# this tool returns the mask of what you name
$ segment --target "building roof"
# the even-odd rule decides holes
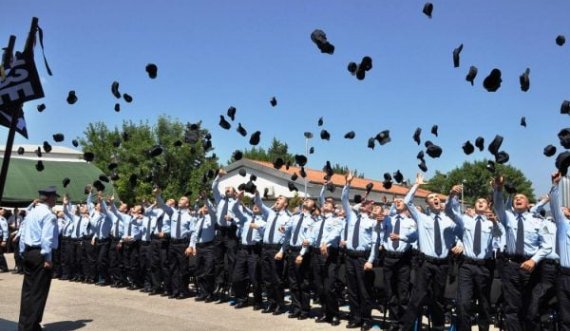
[[[384,194],[390,194],[400,196],[406,195],[409,189],[405,186],[394,183],[390,189],[385,189],[383,186],[381,181],[371,179],[354,177],[351,187],[357,189],[366,190],[366,185],[369,183],[373,183],[372,191]],[[275,169],[272,163],[268,162],[244,159],[243,160],[255,163],[255,164],[281,172],[290,176],[296,173],[299,175],[300,167],[290,166],[288,170],[284,165],[281,169]],[[309,168],[305,168],[308,182],[321,185],[325,182],[324,177],[326,173],[322,171]],[[345,185],[345,176],[338,174],[334,174],[330,181],[336,186],[341,187]],[[419,188],[417,191],[415,197],[424,198],[434,192]]]

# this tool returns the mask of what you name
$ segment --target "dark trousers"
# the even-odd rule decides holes
[[[490,294],[494,273],[494,265],[491,260],[486,264],[471,264],[463,261],[459,266],[458,277],[457,308],[458,317],[457,322],[457,329],[460,331],[467,330],[471,330],[471,318],[474,314],[473,308],[475,299],[478,303],[478,326],[480,331],[484,331],[489,330],[490,320]]]
[[[141,287],[142,283],[140,275],[139,246],[139,241],[132,241],[130,242],[123,242],[123,261],[124,269],[126,273],[128,283],[132,286],[137,287]]]
[[[556,293],[558,298],[559,308],[559,312],[560,320],[559,327],[561,331],[570,331],[570,268],[562,268],[557,281]]]
[[[82,239],[73,239],[74,251],[74,261],[72,269],[73,274],[73,278],[76,278],[83,279],[85,276],[83,268],[84,252],[84,243]]]
[[[172,279],[171,278],[172,294],[175,295],[185,295],[189,293],[189,258],[185,255],[185,251],[188,246],[188,240],[184,240],[183,242],[177,242],[173,239],[170,244],[169,257],[169,263],[170,263]]]
[[[0,244],[4,243],[5,245],[4,247],[0,245],[0,270],[3,271],[8,271],[8,267],[6,259],[4,255],[4,254],[7,250],[7,243],[2,241],[2,239],[0,239]]]
[[[110,239],[105,239],[103,240],[97,240],[94,247],[94,254],[96,258],[96,264],[97,276],[96,280],[103,282],[109,282],[109,253]]]
[[[221,228],[220,226],[216,231],[215,242],[217,254],[216,261],[216,284],[223,288],[228,288],[233,273],[233,269],[235,262],[235,258],[237,251],[238,243],[238,239],[236,235],[236,225],[230,225],[232,226]]]
[[[139,262],[140,268],[141,280],[144,285],[144,288],[150,290],[151,286],[151,266],[152,250],[150,241],[146,242],[142,241],[141,240],[139,250]]]
[[[216,261],[216,248],[214,242],[209,242],[211,243],[196,244],[196,279],[200,296],[211,296],[215,289],[215,279],[216,275],[215,271]]]
[[[311,260],[310,253],[305,254],[301,264],[295,263],[296,257],[299,255],[300,249],[292,249],[289,255],[288,272],[289,287],[291,294],[291,309],[293,313],[309,314],[310,310],[310,277],[311,269],[310,264]]]
[[[275,256],[279,251],[278,247],[272,248],[264,246],[262,250],[261,260],[262,270],[262,277],[267,294],[267,298],[270,304],[284,306],[284,301],[283,276],[284,260],[275,260]]]
[[[536,330],[541,330],[540,318],[545,312],[550,300],[555,293],[555,283],[559,273],[559,265],[552,260],[544,260],[535,268],[539,269],[534,272],[538,275],[537,283],[532,292],[528,309],[526,316],[532,319],[530,325]]]
[[[152,287],[153,290],[161,290],[159,289],[170,290],[170,272],[169,268],[168,259],[169,241],[166,239],[152,239],[151,244],[151,262],[150,267]]]
[[[95,246],[91,244],[92,237],[87,237],[83,239],[83,249],[82,268],[84,276],[86,280],[93,281],[96,279],[97,269],[96,261]]]
[[[508,331],[532,330],[536,327],[532,321],[535,317],[527,314],[531,299],[532,292],[538,280],[538,276],[536,269],[531,273],[527,272],[520,268],[521,263],[509,261],[506,258],[503,262],[502,275],[501,275],[503,294],[505,302],[505,324]]]
[[[247,301],[248,293],[248,279],[253,287],[254,301],[255,305],[262,305],[261,270],[261,253],[262,249],[261,244],[248,246],[244,245],[239,248],[236,258],[236,261],[233,272],[233,287],[237,301]]]
[[[109,250],[109,272],[111,280],[113,284],[117,285],[126,283],[126,275],[124,271],[123,260],[123,248],[120,243],[120,239],[116,238],[112,238],[110,243]]]
[[[26,249],[23,255],[24,278],[22,290],[19,321],[18,326],[18,331],[30,331],[41,330],[40,324],[42,320],[51,282],[52,274],[52,269],[44,269],[44,260],[39,249]]]
[[[373,291],[375,274],[372,270],[368,271],[364,271],[364,266],[367,261],[368,254],[364,254],[357,256],[348,251],[345,260],[347,289],[350,308],[351,321],[358,323],[369,323],[371,319],[372,301],[372,295]]]
[[[432,329],[439,330],[443,330],[445,321],[444,314],[444,292],[448,274],[449,264],[442,262],[440,264],[420,259],[416,272],[415,283],[411,293],[407,311],[402,315],[401,324],[403,330],[412,330],[421,308],[424,304],[428,304],[431,315]]]
[[[52,272],[54,277],[58,277],[61,276],[62,272],[62,245],[60,244],[57,249],[53,250],[52,253],[52,264],[53,262]],[[62,238],[63,237],[59,236],[58,241],[60,243],[62,242]]]
[[[15,267],[18,272],[23,272],[23,259],[19,249],[19,243],[20,239],[19,238],[14,242],[12,242],[12,244],[14,251],[14,255]]]
[[[402,315],[406,311],[409,299],[411,265],[410,254],[408,254],[398,258],[390,257],[385,257],[383,263],[384,279],[387,302],[387,307],[389,314],[394,326],[398,325],[401,320]]]
[[[60,251],[61,250],[61,278],[64,280],[71,278],[74,276],[73,270],[75,250],[74,241],[70,238],[65,238],[65,237],[61,239]]]
[[[313,271],[313,282],[316,292],[319,297],[324,315],[329,318],[337,316],[338,318],[339,310],[339,304],[338,302],[339,294],[336,286],[338,277],[339,263],[339,249],[330,247],[332,248],[328,248],[328,256],[323,256],[321,253],[319,248],[313,248],[312,250],[311,263]]]

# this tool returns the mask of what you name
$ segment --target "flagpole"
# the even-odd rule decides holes
[[[16,129],[22,110],[21,106],[17,106],[12,112],[11,110],[12,116],[9,131],[2,164],[2,167],[0,171],[0,205],[2,205],[4,193],[4,191],[12,150]]]

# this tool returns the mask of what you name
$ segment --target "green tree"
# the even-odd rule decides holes
[[[346,174],[349,170],[352,171],[353,176],[356,177],[360,178],[364,178],[364,173],[360,173],[357,169],[350,169],[347,165],[343,166],[337,163],[332,166],[333,173],[342,175]]]
[[[156,125],[152,126],[147,122],[134,123],[130,121],[123,122],[121,129],[116,128],[111,130],[102,122],[90,123],[84,132],[84,137],[79,140],[84,152],[89,151],[95,154],[94,164],[110,175],[119,176],[113,183],[120,199],[126,202],[131,203],[152,197],[152,189],[156,185],[162,188],[164,198],[177,198],[183,195],[188,195],[191,200],[196,199],[202,190],[209,190],[208,182],[213,176],[218,166],[217,157],[213,154],[207,158],[207,153],[213,150],[208,138],[208,131],[200,127],[201,123],[191,124],[184,124],[161,115],[157,121]],[[162,154],[151,158],[150,151],[158,146],[162,149]],[[110,163],[117,163],[118,167],[112,171],[107,168]]]
[[[260,147],[253,147],[250,149],[246,149],[242,152],[243,154],[243,158],[259,161],[270,162],[274,162],[278,158],[282,158],[285,163],[289,162],[294,163],[294,155],[288,152],[288,145],[282,142],[275,138],[273,138],[272,142],[270,147],[266,150]],[[228,164],[235,162],[233,156],[228,162]]]
[[[472,162],[464,162],[462,166],[456,168],[445,174],[438,171],[436,173],[425,186],[426,189],[443,194],[448,194],[452,186],[463,183],[464,187],[464,198],[466,203],[473,204],[476,199],[480,197],[490,197],[492,193],[490,182],[494,176],[499,175],[504,176],[507,183],[511,183],[516,188],[517,192],[525,194],[532,202],[535,198],[531,183],[520,170],[509,165],[503,165],[497,164],[495,175],[487,170],[487,160]]]

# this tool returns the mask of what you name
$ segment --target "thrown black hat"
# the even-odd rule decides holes
[[[97,180],[93,182],[93,188],[94,186],[97,190],[98,191],[103,191],[105,190],[105,186],[104,185],[100,180]]]
[[[242,123],[238,123],[238,128],[236,130],[240,135],[244,137],[247,136],[247,130],[240,124]]]
[[[323,129],[322,131],[321,129],[320,136],[322,140],[328,140],[326,141],[330,140],[330,134],[326,129]]]
[[[423,172],[427,172],[428,168],[427,167],[424,159],[419,160],[421,161],[418,165],[419,169],[423,171]]]
[[[366,186],[366,192],[368,195],[371,191],[374,185],[371,181],[370,184],[369,182]]]
[[[259,131],[255,131],[251,136],[249,142],[250,144],[255,146],[255,145],[259,144],[260,140],[260,136],[261,132]]]
[[[307,175],[305,171],[304,167],[301,167],[299,173],[299,174],[302,178],[306,178]]]
[[[433,125],[431,129],[431,133],[437,137],[438,137],[438,125]]]
[[[150,63],[146,65],[145,69],[148,74],[149,78],[154,79],[157,77],[157,71],[158,69],[156,65],[152,63]]]
[[[353,75],[355,75],[358,68],[358,65],[354,62],[349,62],[349,64],[347,66],[347,70]]]
[[[460,66],[460,54],[463,48],[463,44],[460,44],[458,47],[453,50],[453,59],[454,67],[456,68]]]
[[[62,182],[64,188],[65,188],[69,185],[70,181],[71,180],[67,177],[65,177]]]
[[[297,188],[293,182],[288,182],[288,187],[290,191],[298,191],[298,189]]]
[[[509,160],[509,155],[508,153],[504,151],[501,151],[496,154],[495,155],[495,162],[498,164],[504,164],[508,162]]]
[[[35,166],[36,170],[40,172],[44,170],[44,166],[42,161],[40,160],[38,160]]]
[[[334,175],[334,171],[331,165],[330,161],[327,160],[324,167],[323,166],[323,170],[328,178],[329,180]]]
[[[207,175],[209,179],[213,179],[217,174],[217,169],[215,172],[213,169],[209,169],[207,172]]]
[[[353,131],[351,131],[349,132],[344,135],[345,140],[346,139],[354,139],[355,137],[355,132]]]
[[[148,152],[149,157],[151,157],[153,158],[158,156],[162,154],[163,150],[163,149],[160,145],[156,145],[152,147]]]
[[[56,142],[60,142],[64,141],[64,135],[61,133],[55,133],[57,134],[53,134],[53,140]]]
[[[72,145],[77,148],[79,146],[79,142],[75,139],[72,140]]]
[[[118,103],[117,102],[114,106],[114,111],[116,112],[120,112],[121,108],[120,110],[120,104]]]
[[[416,157],[417,159],[424,160],[425,158],[424,152],[423,151],[419,151]]]
[[[270,104],[273,108],[274,107],[277,105],[277,101],[275,97],[272,97],[270,100]]]
[[[494,68],[486,78],[484,79],[483,84],[484,88],[489,92],[494,92],[498,90],[500,88],[502,80],[501,76],[501,72],[498,68]]]
[[[318,120],[317,124],[318,126],[322,126],[324,122],[323,119],[323,117],[320,117]]]
[[[570,128],[564,128],[566,129],[562,129],[558,134],[558,138],[559,136],[560,143],[564,148],[569,149],[570,147]]]
[[[465,78],[466,81],[470,82],[472,86],[474,85],[474,81],[477,75],[478,71],[477,67],[473,66],[470,66],[470,68]]]
[[[123,99],[126,101],[124,102],[131,103],[133,100],[132,96],[128,95],[130,94],[124,93],[123,95]]]
[[[251,194],[255,194],[255,192],[257,189],[256,185],[250,179],[245,185],[244,191]]]
[[[250,180],[252,181],[256,181],[257,180],[257,176],[255,174],[251,174],[250,176]]]
[[[212,148],[212,144],[211,140],[207,140],[203,141],[203,147],[204,151],[208,151]]]
[[[495,162],[494,162],[490,160],[487,163],[486,168],[489,172],[494,173],[495,173]]]
[[[235,150],[237,151],[234,151],[233,155],[233,159],[236,161],[238,161],[242,159],[243,155],[243,153],[239,150]]]
[[[84,152],[83,157],[84,160],[88,162],[92,162],[95,156],[94,153],[90,152]]]
[[[41,147],[38,147],[35,152],[38,157],[42,157]]]
[[[413,135],[413,139],[419,146],[421,142],[421,138],[420,137],[422,129],[418,127],[415,131]]]
[[[475,146],[481,151],[485,150],[484,149],[484,138],[480,136],[476,138],[475,142]]]
[[[474,147],[471,143],[470,141],[467,141],[463,144],[462,148],[465,154],[468,155],[472,154],[474,151]]]
[[[120,176],[115,172],[113,172],[110,177],[110,178],[112,181],[116,181],[120,179]]]
[[[297,173],[293,173],[292,177],[291,175],[291,180],[294,181],[295,181],[299,178],[298,177]]]
[[[388,190],[391,189],[393,184],[391,180],[384,180],[382,184],[384,188]]]
[[[19,147],[17,151],[18,155],[23,155],[25,153],[25,149],[23,147]]]
[[[526,127],[527,127],[526,119],[527,118],[523,116],[522,118],[521,116],[520,124],[521,126]]]
[[[304,132],[304,137],[308,139],[312,139],[313,138],[313,134],[312,133],[307,131],[308,132]]]
[[[383,177],[385,181],[391,181],[392,179],[392,177],[390,173],[387,172],[383,174]]]
[[[219,126],[223,128],[224,129],[229,130],[231,128],[231,124],[228,122],[226,120],[223,115],[220,115],[220,117]]]
[[[433,6],[433,4],[429,2],[426,2],[424,6],[422,12],[427,16],[430,18],[432,18]]]
[[[376,138],[372,137],[368,139],[368,142],[367,147],[371,149],[374,149],[375,147],[375,139]]]
[[[403,175],[400,171],[401,170],[397,170],[393,175],[394,180],[398,183],[402,183],[404,178]]]
[[[516,194],[517,190],[514,184],[510,182],[508,182],[504,184],[504,188],[507,193],[510,194]]]
[[[336,188],[337,187],[333,184],[335,183],[329,182],[326,186],[327,190],[331,192],[331,193],[335,193],[334,192]]]
[[[278,157],[273,163],[273,167],[276,169],[280,169],[284,164],[284,162],[282,158]]]
[[[121,93],[119,91],[119,82],[115,81],[112,83],[111,90],[113,95],[118,99],[122,98],[121,97]]]
[[[310,147],[309,152],[309,154],[313,154],[315,150],[315,148],[314,147]]]
[[[545,156],[549,157],[553,156],[556,152],[557,151],[556,147],[550,144],[545,147],[543,153]]]
[[[566,176],[567,172],[568,172],[568,168],[570,165],[570,151],[566,151],[561,153],[557,156],[555,163],[556,168],[557,168],[560,172],[562,176]]]
[[[371,69],[372,67],[372,61],[371,57],[365,55],[362,59],[360,64],[359,64],[355,74],[357,79],[362,81],[365,77],[365,73]]]
[[[566,100],[564,100],[561,105],[560,112],[562,114],[570,114],[570,101]]]
[[[131,174],[128,180],[130,185],[133,186],[135,186],[138,180],[138,176],[135,174]]]
[[[174,147],[181,147],[183,143],[181,140],[176,140],[173,144]]]
[[[565,41],[565,37],[562,35],[558,35],[555,40],[557,45],[559,46],[563,46],[564,45],[566,40]]]
[[[112,171],[113,170],[117,168],[118,166],[118,164],[114,162],[112,162],[107,165],[108,170]]]
[[[45,104],[41,103],[43,104],[39,104],[37,107],[37,111],[39,112],[43,112],[46,108]]]
[[[358,204],[362,202],[362,198],[361,195],[357,194],[355,195],[354,196],[354,203]]]
[[[488,149],[489,152],[494,155],[498,153],[503,141],[503,137],[499,135],[496,135],[492,142],[489,144]]]
[[[441,156],[442,152],[442,148],[432,143],[432,144],[429,145],[426,150],[426,154],[433,158],[438,158]]]
[[[235,115],[237,110],[234,106],[230,106],[227,111],[227,115],[233,122],[235,119]]]
[[[244,168],[240,168],[242,169],[239,169],[238,174],[243,177],[245,177],[247,174],[245,169]]]
[[[74,90],[70,90],[68,93],[68,95],[67,100],[68,104],[72,105],[76,103],[78,99]]]
[[[384,145],[390,142],[391,140],[390,136],[390,132],[389,130],[385,130],[380,132],[375,136],[375,138],[379,143],[380,145]]]
[[[327,39],[325,32],[319,29],[315,29],[311,34],[311,39],[317,46],[321,52],[322,53],[324,53],[332,55],[334,53],[335,47],[335,46],[330,43]]]
[[[104,182],[109,183],[109,178],[105,175],[103,174],[98,177],[100,181]]]
[[[526,68],[525,72],[519,76],[519,78],[521,89],[523,92],[527,92],[529,90],[530,84],[529,73],[530,75],[530,69],[528,68]]]
[[[44,141],[43,144],[43,148],[46,153],[50,153],[52,149],[52,146],[46,141]]]

